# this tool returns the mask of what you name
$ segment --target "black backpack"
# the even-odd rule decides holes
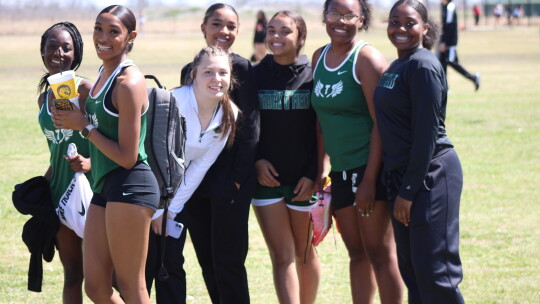
[[[165,231],[169,204],[181,183],[184,173],[184,164],[186,133],[186,126],[185,119],[180,113],[175,99],[171,92],[166,89],[154,75],[145,75],[145,79],[150,79],[155,81],[158,87],[147,87],[148,93],[149,107],[146,114],[147,124],[147,129],[145,141],[145,150],[148,156],[147,160],[158,182],[160,190],[160,199],[159,208],[164,208],[164,212],[162,225],[163,231]],[[168,275],[162,263],[159,275],[159,278],[163,280],[167,279]],[[162,237],[162,254],[164,253],[165,237]]]

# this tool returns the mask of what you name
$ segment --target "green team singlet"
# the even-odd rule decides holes
[[[49,100],[50,89],[44,95],[44,100],[37,118],[41,129],[47,140],[50,153],[50,165],[52,168],[52,175],[49,183],[53,205],[57,209],[60,199],[67,189],[75,173],[69,165],[69,161],[64,158],[64,155],[67,155],[67,148],[70,143],[75,143],[77,147],[77,153],[87,158],[89,157],[89,144],[87,140],[82,138],[77,131],[66,129],[57,129],[54,125],[51,116]],[[83,78],[76,77],[76,86],[78,87]],[[85,174],[91,183],[92,181],[90,173]]]
[[[88,119],[98,129],[101,134],[114,141],[118,141],[118,119],[119,115],[106,108],[105,101],[108,91],[113,89],[112,85],[114,80],[124,67],[133,66],[133,62],[129,60],[120,64],[109,77],[99,92],[92,96],[94,86],[90,91],[85,107]],[[91,172],[93,177],[92,190],[96,193],[101,193],[103,186],[104,178],[107,174],[120,166],[101,152],[96,146],[90,143],[91,166],[92,166]],[[139,140],[138,161],[143,161],[146,163],[147,156],[144,147],[144,143],[146,131],[146,110],[141,117],[141,124]],[[103,72],[103,66],[98,75],[98,80]]]
[[[331,45],[329,43],[322,51],[314,70],[313,82],[314,86],[311,97],[312,105],[316,112],[319,120],[324,138],[324,144],[326,152],[330,157],[331,171],[344,171],[365,165],[368,159],[371,134],[373,124],[360,81],[356,76],[355,69],[358,51],[368,43],[360,40],[353,48],[345,60],[338,67],[331,69],[326,66],[326,56]]]

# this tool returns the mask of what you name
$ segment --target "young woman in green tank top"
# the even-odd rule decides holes
[[[90,91],[86,104],[88,120],[78,111],[55,111],[53,116],[56,128],[67,127],[79,131],[90,143],[94,182],[92,186],[94,193],[88,212],[83,248],[84,258],[85,290],[92,302],[122,303],[149,303],[144,276],[144,269],[146,258],[151,218],[159,201],[159,191],[155,177],[146,163],[146,155],[143,142],[146,131],[146,119],[145,115],[148,105],[146,86],[143,74],[128,60],[127,55],[133,46],[133,42],[137,35],[135,31],[136,17],[126,6],[112,5],[100,11],[96,19],[93,36],[95,49],[103,64],[95,84]],[[113,292],[112,287],[113,268],[122,298]]]
[[[312,104],[317,114],[320,126],[319,141],[319,172],[315,184],[315,189],[321,191],[330,170],[332,198],[335,218],[350,257],[350,275],[353,303],[373,303],[375,290],[378,284],[381,303],[401,303],[403,286],[397,264],[393,235],[386,198],[386,194],[379,177],[381,167],[382,149],[375,118],[373,102],[373,94],[380,77],[387,67],[387,63],[379,51],[358,39],[357,34],[360,30],[368,28],[371,17],[370,7],[366,0],[326,0],[324,4],[323,18],[331,43],[318,49],[313,55],[314,73],[313,79]]]
[[[86,172],[89,179],[90,162],[87,142],[72,130],[66,129],[56,129],[51,116],[52,101],[54,96],[48,86],[47,77],[57,73],[69,70],[77,70],[82,61],[83,47],[82,38],[77,28],[71,22],[59,22],[48,28],[41,37],[41,57],[47,71],[42,77],[38,86],[39,95],[38,102],[39,111],[38,120],[41,129],[47,139],[50,155],[49,167],[45,176],[49,181],[53,204],[57,207],[63,194],[67,189],[73,177],[76,172]],[[62,295],[63,303],[82,303],[83,266],[82,261],[82,240],[75,232],[61,223],[55,238],[56,245],[64,271],[64,285]],[[79,77],[76,82],[79,94],[79,107],[84,108],[85,100],[91,87],[92,83]],[[68,159],[65,159],[69,143],[75,143],[79,154]]]

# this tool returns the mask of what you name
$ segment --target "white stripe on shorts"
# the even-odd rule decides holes
[[[284,197],[280,197],[282,198],[262,199],[252,199],[251,204],[254,206],[258,207],[262,207],[277,203],[281,201],[284,201]],[[286,204],[287,208],[298,211],[303,212],[308,212],[312,210],[316,205],[316,203],[314,203],[308,206],[298,206]]]

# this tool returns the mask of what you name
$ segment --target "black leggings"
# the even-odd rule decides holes
[[[449,65],[453,68],[459,73],[470,80],[473,81],[475,80],[475,75],[472,74],[467,71],[459,62],[457,54],[457,50],[456,52],[454,60],[450,60],[449,55],[450,55],[449,51],[445,51],[447,52],[440,52],[439,57],[439,62],[440,60],[442,66],[445,73],[446,75],[447,69],[447,65]]]
[[[153,280],[155,282],[157,303],[186,303],[186,275],[183,265],[185,260],[183,253],[187,230],[189,232],[209,295],[212,303],[231,304],[250,303],[247,274],[244,264],[248,250],[248,220],[250,204],[250,200],[235,201],[224,197],[218,197],[194,196],[186,204],[184,210],[177,215],[175,220],[184,224],[184,230],[178,240],[167,236],[166,241],[164,263],[169,276],[166,281],[160,281],[158,276],[161,265],[161,249],[160,244],[162,236],[157,236],[151,230],[146,270],[146,278],[147,288],[150,293]]]
[[[166,236],[164,252],[164,265],[168,275],[168,279],[163,281],[159,279],[159,273],[161,266],[161,253],[162,249],[161,245],[162,235],[156,235],[150,228],[150,235],[148,249],[148,253],[146,265],[146,281],[147,289],[150,295],[153,282],[155,281],[155,288],[156,302],[162,304],[180,304],[186,302],[186,274],[183,268],[184,261],[183,250],[185,243],[187,231],[185,227],[178,239]],[[184,216],[186,212],[182,211],[176,216],[175,221],[185,224]]]

